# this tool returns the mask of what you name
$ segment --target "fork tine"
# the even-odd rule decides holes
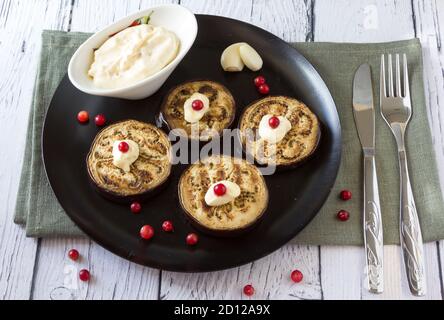
[[[383,97],[387,97],[386,88],[385,68],[385,56],[383,53],[381,56],[381,62],[380,81],[380,96]]]
[[[400,60],[399,54],[396,54],[395,59],[395,95],[398,97],[402,97],[401,81],[401,77]]]
[[[388,90],[389,94],[388,95],[389,97],[393,97],[394,96],[394,92],[393,75],[393,69],[392,60],[392,56],[390,53],[388,56]]]
[[[409,83],[408,68],[408,63],[406,54],[404,52],[403,57],[403,69],[404,91],[404,97],[410,99]]]

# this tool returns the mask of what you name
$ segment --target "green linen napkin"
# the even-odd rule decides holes
[[[352,112],[352,82],[355,71],[361,63],[369,63],[372,67],[375,90],[375,102],[378,100],[380,54],[385,53],[406,53],[409,61],[413,110],[413,115],[407,135],[407,145],[412,183],[425,241],[432,241],[444,238],[444,206],[439,183],[425,103],[422,68],[422,52],[420,42],[413,40],[376,44],[300,43],[292,44],[313,64],[327,84],[336,103],[342,126],[343,140],[342,163],[337,180],[329,198],[317,216],[293,241],[294,243],[320,245],[359,245],[363,243],[361,215],[362,209],[362,166],[361,149],[356,130]],[[82,33],[68,33],[55,31],[43,31],[42,49],[27,137],[27,143],[14,222],[26,225],[27,235],[31,237],[82,236],[82,232],[74,225],[59,205],[47,181],[43,167],[40,142],[42,126],[46,109],[60,81],[65,74],[69,60],[76,49],[90,35]],[[397,158],[395,141],[388,127],[379,115],[379,106],[376,102],[376,143],[377,165],[384,229],[384,243],[389,244],[399,244],[399,182]],[[351,219],[346,223],[337,221],[336,214],[341,208],[351,212]],[[353,200],[346,202],[339,199],[339,191],[347,189],[353,192]]]

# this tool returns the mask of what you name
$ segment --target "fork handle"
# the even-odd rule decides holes
[[[417,296],[422,296],[426,294],[426,286],[425,267],[423,251],[423,240],[415,203],[410,181],[408,169],[406,152],[405,149],[398,151],[400,174],[400,237],[404,262],[407,274],[407,278],[411,293]]]
[[[373,154],[364,155],[364,217],[363,221],[364,227],[364,237],[367,266],[367,272],[369,291],[373,293],[382,293],[384,288],[383,275],[383,234],[381,213],[380,206],[376,167],[375,162],[375,158]]]

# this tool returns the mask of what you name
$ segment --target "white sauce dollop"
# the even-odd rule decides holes
[[[98,49],[94,53],[94,60],[88,73],[93,79],[94,85],[100,88],[111,89],[127,87],[136,83],[160,71],[176,58],[179,51],[180,41],[174,33],[159,26],[155,26],[147,24],[143,24],[138,26],[130,27],[118,33],[110,38]]]
[[[270,127],[269,120],[274,116],[270,115],[265,115],[260,122],[259,127],[259,134],[261,138],[271,143],[277,143],[283,139],[287,133],[291,130],[292,126],[290,122],[286,117],[280,116],[278,118],[280,122],[279,127],[275,128]]]
[[[208,97],[203,94],[199,93],[194,93],[190,98],[185,101],[184,106],[184,119],[189,123],[195,123],[201,120],[205,114],[209,109],[209,107],[210,103]],[[199,100],[203,102],[204,107],[200,110],[199,111],[192,109],[192,105],[195,100]]]
[[[113,154],[113,164],[127,173],[130,172],[130,166],[138,159],[139,155],[139,147],[137,143],[131,140],[119,140],[114,142],[113,147],[112,156]],[[122,142],[126,142],[129,146],[129,150],[125,153],[119,150],[119,144]]]
[[[240,195],[241,193],[240,187],[236,183],[229,181],[225,180],[213,184],[210,186],[205,196],[205,201],[207,205],[212,207],[224,205],[232,201]],[[214,191],[214,187],[219,184],[223,184],[226,188],[226,193],[222,196],[216,195]]]

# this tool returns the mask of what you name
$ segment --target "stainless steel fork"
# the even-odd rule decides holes
[[[405,144],[405,133],[412,114],[411,100],[410,95],[407,57],[403,53],[403,61],[402,76],[401,78],[400,57],[397,53],[395,57],[395,81],[393,74],[392,55],[388,54],[388,83],[386,82],[385,59],[383,54],[381,58],[380,100],[381,112],[382,116],[389,126],[397,142],[400,173],[400,239],[402,248],[403,258],[406,270],[410,291],[417,296],[423,296],[426,292],[426,283],[422,236],[420,226],[409,176]]]

